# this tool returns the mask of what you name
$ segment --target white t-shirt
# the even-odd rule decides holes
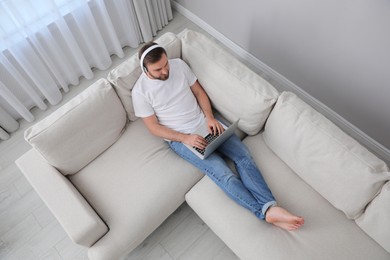
[[[190,87],[196,82],[197,78],[185,62],[180,59],[169,60],[169,77],[166,81],[151,79],[143,72],[132,90],[132,96],[135,113],[137,117],[147,117],[155,114],[160,124],[182,133],[192,133],[205,121],[204,116]]]

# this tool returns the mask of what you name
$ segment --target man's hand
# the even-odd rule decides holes
[[[217,134],[221,134],[224,130],[223,126],[215,119],[212,112],[212,108],[208,97],[206,93],[203,88],[197,80],[191,87],[191,89],[193,93],[196,98],[198,103],[202,110],[206,118],[209,130],[210,133],[215,135]]]
[[[183,141],[182,142],[193,147],[195,147],[201,149],[205,149],[208,144],[207,142],[202,136],[194,134],[189,134],[191,135],[186,135]]]
[[[219,121],[214,118],[210,119],[207,119],[208,129],[209,127],[209,132],[214,135],[220,134],[224,132],[224,128],[223,127],[220,123]]]

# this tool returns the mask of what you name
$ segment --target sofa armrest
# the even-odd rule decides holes
[[[106,225],[96,213],[84,198],[67,178],[62,175],[57,169],[47,163],[45,159],[35,150],[32,149],[15,161],[17,165],[33,187],[41,198],[51,211],[74,243],[88,247],[92,245],[102,237],[109,230]]]

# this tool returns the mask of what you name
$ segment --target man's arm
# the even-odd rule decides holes
[[[144,118],[143,117],[143,121],[146,126],[150,132],[154,135],[168,140],[185,143],[191,146],[194,146],[198,148],[203,149],[207,146],[207,141],[202,137],[198,135],[192,134],[185,134],[171,129],[160,124],[155,114],[152,115]]]
[[[198,103],[202,110],[205,115],[208,125],[210,133],[216,132],[220,134],[224,131],[224,129],[222,125],[213,116],[211,104],[206,92],[205,92],[203,88],[198,81],[197,79],[196,81],[191,87],[191,89],[193,93],[196,98]]]

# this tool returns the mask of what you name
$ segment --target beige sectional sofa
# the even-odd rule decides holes
[[[178,35],[168,33],[156,40],[166,48],[170,58],[181,57],[190,65],[208,94],[216,111],[229,121],[240,118],[239,134],[247,145],[279,203],[294,213],[305,217],[305,225],[296,232],[285,231],[259,220],[251,213],[233,202],[207,177],[172,152],[164,141],[151,135],[140,120],[135,117],[131,101],[131,89],[141,72],[136,54],[110,72],[107,78],[98,81],[81,94],[49,116],[26,131],[25,138],[34,147],[15,162],[75,243],[88,247],[90,259],[117,259],[134,249],[173,212],[186,200],[193,209],[218,236],[242,259],[390,259],[390,173],[387,165],[291,92],[279,93],[274,87],[250,70],[213,41],[196,32],[186,30]]]

